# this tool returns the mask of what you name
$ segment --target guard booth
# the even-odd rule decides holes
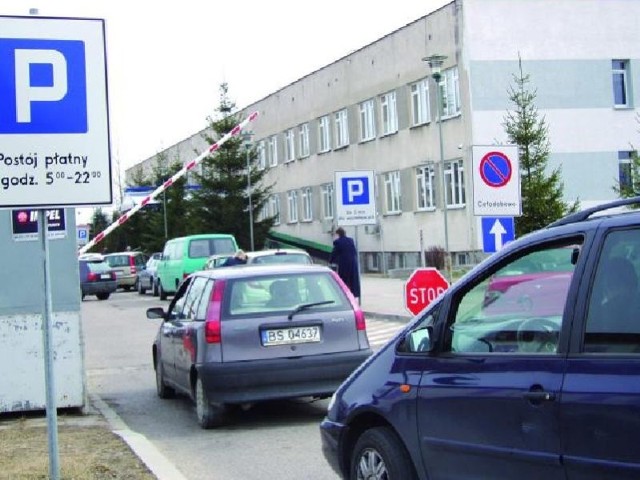
[[[2,278],[0,292],[0,363],[2,370],[0,377],[0,413],[46,409],[45,355],[43,343],[43,319],[45,315],[44,255],[42,245],[41,232],[33,232],[34,218],[28,218],[34,210],[20,209],[0,210],[0,261]],[[53,371],[56,393],[56,404],[58,408],[84,407],[86,400],[86,388],[80,308],[80,292],[75,217],[75,208],[55,209],[53,218],[49,223],[49,239],[48,243],[52,316],[50,320],[52,325]]]

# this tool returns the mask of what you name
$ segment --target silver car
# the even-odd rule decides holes
[[[144,295],[148,289],[152,291],[153,296],[159,296],[157,277],[157,265],[161,258],[163,252],[156,252],[151,255],[147,261],[144,267],[137,272],[137,290],[139,294]]]
[[[330,397],[337,388],[371,353],[366,331],[364,315],[357,301],[332,270],[320,265],[279,264],[270,266],[246,266],[242,268],[221,268],[196,272],[183,281],[166,311],[161,308],[147,309],[147,318],[162,320],[152,351],[158,394],[162,399],[179,391],[195,401],[198,421],[204,429],[223,424],[228,407],[235,405],[247,406],[259,401],[300,397]]]

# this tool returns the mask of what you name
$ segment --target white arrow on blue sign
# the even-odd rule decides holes
[[[506,243],[515,240],[515,234],[514,221],[513,217],[481,217],[481,223],[483,246],[483,251],[486,253],[493,253],[499,251]]]

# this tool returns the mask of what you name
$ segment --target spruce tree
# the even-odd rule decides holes
[[[569,207],[563,200],[563,192],[564,186],[561,180],[561,167],[551,170],[547,168],[550,151],[550,144],[548,138],[548,127],[544,117],[540,117],[535,102],[537,92],[529,88],[530,76],[523,73],[522,62],[519,58],[519,72],[513,75],[514,83],[508,90],[509,99],[514,105],[514,110],[507,112],[503,125],[511,143],[518,145],[521,182],[521,193],[523,214],[515,220],[516,234],[520,236],[543,227],[567,214],[577,210],[578,200]]]
[[[242,136],[234,136],[229,139],[212,155],[202,160],[200,172],[194,171],[195,183],[201,187],[192,193],[189,212],[189,222],[193,233],[226,233],[233,234],[241,248],[250,250],[249,201],[247,186],[247,156],[249,161],[254,225],[254,244],[256,249],[262,248],[269,230],[273,224],[273,217],[261,218],[261,214],[272,188],[263,184],[263,177],[267,171],[256,168],[256,148],[247,150],[243,144]],[[209,125],[213,135],[205,134],[204,138],[210,145],[223,136],[242,120],[235,114],[235,104],[229,99],[227,83],[220,85],[220,104],[216,111],[217,119],[209,119]]]
[[[640,157],[633,144],[630,144],[631,153],[628,167],[619,173],[619,178],[615,180],[613,189],[620,197],[625,198],[640,196]],[[636,114],[636,122],[640,125],[640,114]]]
[[[104,231],[110,224],[109,218],[101,208],[94,208],[91,219],[91,224],[90,239],[94,238],[100,233]],[[89,250],[92,252],[103,252],[106,247],[104,241],[95,245]]]

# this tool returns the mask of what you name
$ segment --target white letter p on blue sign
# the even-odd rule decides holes
[[[88,132],[87,85],[85,43],[80,40],[57,40],[0,38],[0,134],[80,134]]]
[[[44,101],[51,102],[58,101],[64,98],[67,92],[67,66],[65,58],[59,51],[53,50],[23,49],[16,49],[15,54],[15,85],[16,107],[16,122],[21,123],[31,122],[31,103]],[[31,66],[36,64],[50,65],[52,85],[48,86],[36,86],[32,84],[30,72]]]

